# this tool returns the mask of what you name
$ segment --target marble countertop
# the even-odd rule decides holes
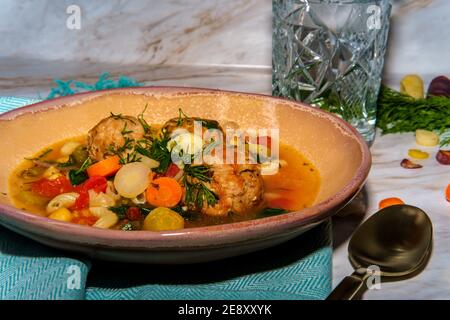
[[[427,148],[431,155],[430,159],[423,161],[424,168],[417,170],[407,170],[400,167],[400,161],[407,156],[407,150],[416,147],[413,134],[399,134],[382,136],[378,133],[372,148],[373,164],[367,183],[362,193],[344,211],[345,216],[335,218],[333,222],[334,232],[333,287],[342,279],[353,271],[347,257],[348,238],[359,224],[377,210],[378,201],[386,197],[398,196],[409,204],[420,207],[429,214],[434,226],[434,251],[427,267],[422,273],[412,279],[393,283],[382,283],[381,290],[373,290],[365,293],[364,299],[444,299],[450,297],[450,268],[447,263],[450,259],[450,250],[447,245],[450,237],[450,203],[446,202],[443,191],[450,180],[450,167],[438,165],[434,158],[435,148]],[[73,79],[91,82],[95,82],[101,72],[108,71],[113,75],[124,74],[150,85],[173,85],[207,87],[271,94],[271,69],[266,67],[256,67],[194,66],[179,66],[113,65],[84,62],[78,63],[33,61],[17,59],[2,59],[0,63],[0,96],[11,95],[33,97],[46,96],[54,78]]]
[[[333,220],[334,234],[333,275],[333,287],[337,285],[344,276],[352,274],[353,270],[347,258],[348,238],[358,225],[378,210],[378,202],[382,199],[389,197],[398,197],[402,199],[408,204],[419,207],[427,213],[432,221],[434,230],[434,245],[432,255],[424,271],[413,278],[399,282],[381,283],[381,290],[369,290],[363,295],[364,299],[447,299],[450,295],[450,268],[448,264],[450,257],[449,243],[450,233],[450,203],[446,201],[444,192],[446,187],[450,182],[450,167],[438,164],[434,157],[439,147],[422,147],[415,144],[414,133],[381,135],[378,131],[375,141],[371,148],[373,163],[366,186],[363,191],[348,209],[349,215],[341,218],[337,217]],[[410,170],[400,167],[400,162],[403,158],[407,158],[407,151],[412,148],[417,148],[430,153],[429,159],[421,161],[413,160],[423,165],[422,169]]]

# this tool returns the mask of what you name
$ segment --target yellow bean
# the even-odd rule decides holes
[[[423,146],[435,146],[439,144],[439,136],[435,133],[431,131],[421,129],[417,129],[416,132],[416,143]]]
[[[424,98],[424,86],[423,81],[420,76],[416,75],[407,75],[401,80],[400,87],[400,92],[408,95],[416,99]]]
[[[413,158],[416,159],[427,159],[429,156],[430,155],[426,152],[416,149],[412,149],[408,150],[408,155]]]
[[[61,208],[59,209],[48,216],[51,220],[52,219],[65,222],[70,222],[72,219],[72,215],[70,211],[68,209],[64,208]]]

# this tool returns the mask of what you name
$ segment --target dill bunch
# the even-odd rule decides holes
[[[450,129],[450,98],[439,96],[431,96],[425,99],[416,99],[382,85],[378,100],[377,121],[377,125],[383,132],[383,134],[392,133],[411,132],[417,129],[424,129],[432,131],[436,131],[442,134]],[[450,143],[450,139],[441,139],[441,145],[446,141]]]

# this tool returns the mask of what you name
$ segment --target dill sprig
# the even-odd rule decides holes
[[[212,173],[209,166],[205,165],[197,165],[193,166],[189,164],[185,164],[184,169],[183,180],[183,184],[186,189],[186,194],[185,201],[188,205],[193,206],[198,209],[202,208],[205,201],[210,206],[214,206],[218,201],[218,195],[206,186],[204,182],[210,182],[211,180]],[[195,178],[198,181],[194,182]]]
[[[182,126],[185,121],[196,121],[201,122],[202,126],[206,128],[207,129],[219,129],[220,127],[219,122],[215,120],[207,119],[196,117],[190,117],[185,114],[181,108],[179,108],[179,115],[177,121],[177,126]]]
[[[187,164],[186,163],[183,169],[185,174],[191,177],[199,180],[205,182],[210,182],[211,180],[212,173],[211,172],[210,166],[206,165],[194,165],[194,166]]]
[[[144,130],[145,135],[146,134],[150,133],[151,129],[151,127],[144,118],[144,113],[146,112],[148,105],[149,104],[146,104],[142,112],[137,117]]]
[[[168,148],[168,143],[171,137],[164,135],[159,139],[154,139],[149,149],[146,149],[141,146],[136,147],[137,152],[141,153],[141,154],[157,161],[160,163],[159,167],[152,170],[158,173],[162,173],[166,172],[171,162],[171,153]]]
[[[43,153],[38,156],[33,158],[29,158],[25,157],[25,160],[35,161],[42,160],[44,158],[54,150],[50,148],[43,151]]]
[[[441,133],[450,130],[450,98],[439,96],[431,96],[425,99],[416,99],[382,85],[378,100],[377,126],[383,130],[383,133],[388,133],[411,132],[417,129],[424,129]]]
[[[120,158],[120,162],[121,164],[125,164],[131,162],[131,158],[135,158],[135,152],[129,153],[125,156],[124,155],[127,151],[135,149],[134,148],[134,140],[124,135],[124,143],[122,146],[118,147],[112,144],[108,146],[107,151],[111,154],[116,155]]]

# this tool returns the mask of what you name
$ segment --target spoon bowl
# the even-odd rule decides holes
[[[394,205],[381,210],[370,218],[356,231],[349,244],[349,257],[352,264],[355,269],[366,268],[372,265],[378,266],[383,276],[403,276],[413,272],[421,266],[428,256],[432,242],[432,225],[430,220],[426,213],[420,209],[409,205]]]
[[[340,299],[352,300],[362,288],[365,281],[371,274],[375,267],[383,277],[404,277],[412,274],[425,265],[431,253],[433,233],[431,220],[424,211],[416,207],[408,205],[395,205],[382,209],[373,215],[358,228],[352,237],[349,244],[349,259],[356,272],[345,278],[327,298],[331,300]]]

